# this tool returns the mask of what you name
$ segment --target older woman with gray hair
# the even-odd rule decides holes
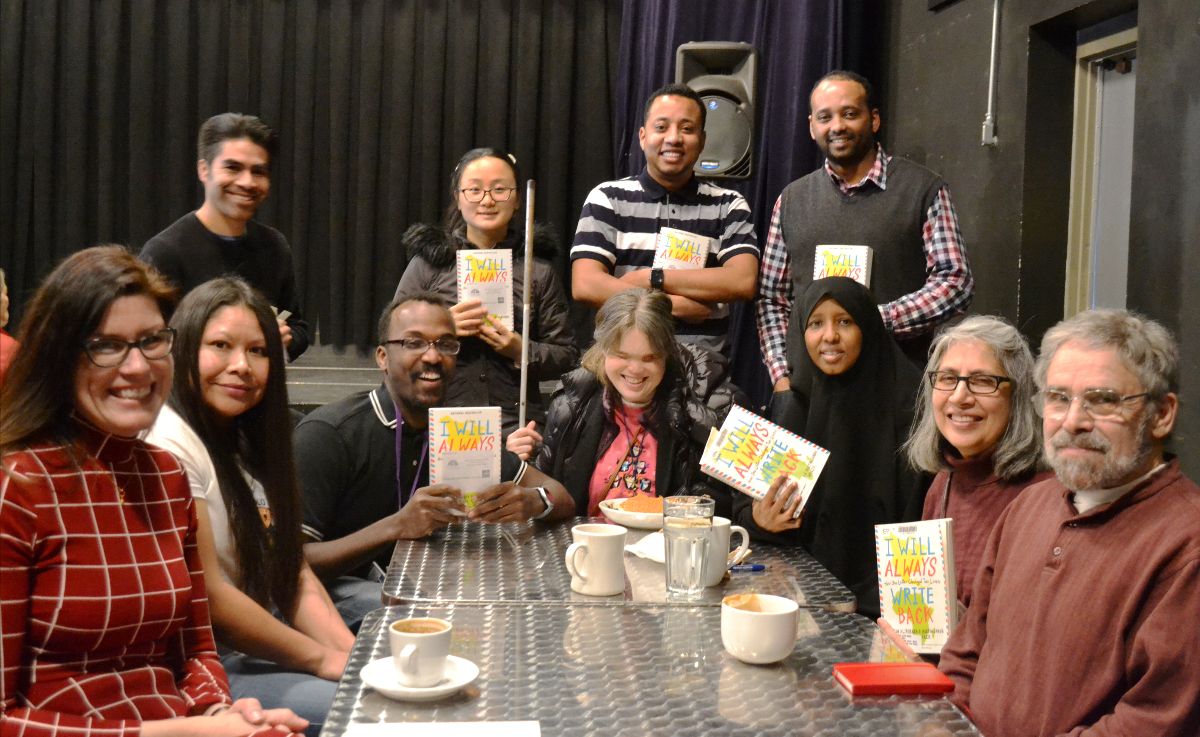
[[[1037,389],[1034,379],[1034,361],[1026,341],[1013,326],[999,317],[975,316],[941,332],[934,341],[921,388],[913,428],[904,448],[913,467],[936,475],[925,498],[923,519],[953,518],[956,574],[959,600],[966,606],[970,604],[975,573],[987,538],[999,514],[1027,486],[1050,475],[1042,470],[1040,421],[1032,401]]]

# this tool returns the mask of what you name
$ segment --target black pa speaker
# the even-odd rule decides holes
[[[692,42],[679,45],[676,55],[676,82],[690,85],[702,98],[706,107],[706,145],[694,168],[695,173],[700,176],[718,178],[747,179],[752,171],[757,52],[751,44],[736,42]]]

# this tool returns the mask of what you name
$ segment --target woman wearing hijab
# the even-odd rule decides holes
[[[757,538],[784,544],[801,544],[856,595],[858,612],[874,617],[880,616],[874,540],[874,525],[920,519],[927,478],[912,469],[899,451],[911,423],[920,376],[887,332],[870,291],[849,278],[837,277],[813,281],[797,297],[795,315],[805,320],[804,346],[789,346],[794,388],[807,396],[789,429],[831,452],[800,519],[793,519],[792,482],[781,482],[760,502],[741,495],[735,500],[735,518]],[[807,386],[794,386],[803,376]]]

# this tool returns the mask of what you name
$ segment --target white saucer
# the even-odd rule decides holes
[[[428,701],[443,698],[456,692],[476,679],[480,672],[478,666],[471,661],[454,655],[448,655],[446,665],[446,671],[442,681],[430,687],[409,687],[399,683],[396,670],[391,656],[380,658],[363,667],[361,674],[362,681],[384,696],[398,700],[415,701]]]

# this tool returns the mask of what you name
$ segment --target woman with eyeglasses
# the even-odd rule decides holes
[[[287,709],[264,710],[256,699],[231,700],[226,677],[214,646],[197,539],[195,511],[186,476],[175,457],[137,437],[153,424],[172,385],[174,332],[166,324],[175,296],[162,277],[117,245],[84,249],[65,260],[46,279],[29,305],[20,333],[22,344],[0,395],[0,719],[0,734],[48,735],[63,734],[217,735],[288,734],[308,725]]]
[[[424,224],[413,225],[402,236],[409,260],[394,297],[400,298],[427,291],[441,295],[452,307],[456,331],[462,342],[455,375],[448,385],[445,401],[448,406],[500,406],[505,437],[516,429],[520,388],[520,363],[523,340],[529,339],[529,384],[527,394],[527,418],[542,425],[546,416],[538,388],[539,381],[555,379],[578,365],[579,353],[568,320],[568,303],[557,272],[558,240],[549,225],[535,227],[531,321],[529,337],[486,319],[486,311],[477,299],[458,301],[456,252],[465,248],[513,250],[512,296],[515,327],[519,331],[523,307],[525,235],[522,221],[514,219],[520,208],[520,176],[514,157],[491,148],[475,148],[462,155],[451,175],[451,200],[441,227]]]
[[[173,353],[178,371],[171,396],[146,440],[176,454],[186,471],[198,516],[197,534],[214,628],[222,646],[222,658],[234,696],[268,694],[309,721],[308,735],[319,733],[354,640],[318,578],[303,560],[301,532],[301,507],[293,459],[283,346],[270,303],[242,279],[227,277],[206,282],[184,296],[170,323],[177,334]]]
[[[928,478],[914,471],[898,451],[907,435],[920,376],[886,330],[871,292],[849,278],[837,277],[813,281],[796,297],[793,319],[804,319],[803,345],[789,345],[789,360],[793,367],[793,389],[804,388],[809,401],[790,429],[831,452],[800,518],[792,517],[799,500],[791,500],[794,481],[779,481],[762,501],[753,501],[741,494],[735,496],[735,516],[753,535],[778,543],[802,545],[856,595],[858,612],[876,618],[880,609],[873,526],[919,519]],[[809,377],[807,387],[795,386],[801,376]]]
[[[971,603],[974,578],[987,539],[1000,513],[1027,486],[1050,476],[1050,471],[1042,471],[1041,424],[1032,401],[1035,395],[1034,361],[1027,343],[1014,327],[998,317],[976,315],[939,333],[932,344],[911,433],[903,448],[914,468],[936,474],[925,499],[922,519],[954,518],[953,532],[958,596],[964,607]]]

